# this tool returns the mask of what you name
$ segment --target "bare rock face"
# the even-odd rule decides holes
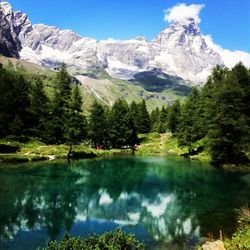
[[[200,31],[197,24],[193,18],[189,18],[185,24],[177,22],[173,24],[161,32],[157,37],[153,39],[152,43],[157,51],[155,58],[155,63],[161,67],[163,71],[174,74],[178,73],[177,75],[185,79],[192,80],[192,81],[204,79],[210,73],[212,68],[216,65],[223,65],[223,62],[219,54],[214,51],[206,44],[205,40]]]
[[[20,12],[13,12],[12,8],[10,4],[6,2],[0,2],[0,54],[9,57],[19,58],[19,52],[21,51],[22,47],[21,42],[18,36],[19,36],[21,30],[25,30],[30,29],[31,25],[31,24],[28,19],[27,15],[24,14]]]
[[[225,250],[224,243],[222,241],[218,240],[217,241],[211,242],[207,242],[202,246],[202,250]]]
[[[204,81],[211,71],[216,65],[224,65],[220,55],[207,45],[203,36],[194,19],[190,18],[185,24],[176,22],[164,30],[150,42],[144,37],[137,37],[131,40],[121,41],[113,39],[98,41],[94,39],[81,37],[71,30],[61,30],[55,27],[41,24],[32,25],[26,15],[19,11],[15,13],[12,9],[11,5],[6,2],[0,2],[0,53],[7,56],[19,58],[44,65],[54,68],[63,62],[66,63],[71,73],[82,73],[93,69],[104,70],[111,76],[122,79],[133,79],[139,73],[150,71],[153,69],[159,69],[164,73],[181,77],[181,78],[197,83]]]

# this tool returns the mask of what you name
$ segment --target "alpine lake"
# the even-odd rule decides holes
[[[92,234],[100,234],[120,228],[126,232],[134,234],[137,240],[144,242],[146,249],[193,249],[197,243],[205,240],[208,235],[218,239],[220,228],[224,236],[231,236],[237,224],[236,217],[236,210],[250,202],[250,174],[223,171],[202,163],[190,161],[180,158],[119,156],[75,161],[70,164],[64,161],[56,161],[10,165],[0,164],[0,249],[32,250],[45,246],[46,241],[50,239],[60,240],[66,231],[72,236],[80,236],[85,237]]]

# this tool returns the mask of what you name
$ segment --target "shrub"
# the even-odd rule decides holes
[[[51,241],[46,243],[46,247],[41,250],[82,250],[82,249],[87,250],[103,250],[101,249],[110,250],[135,250],[144,249],[144,245],[136,240],[133,235],[124,233],[121,229],[118,229],[113,232],[108,232],[100,236],[90,236],[86,238],[76,237],[71,237],[67,234],[65,234],[63,240],[60,242],[55,241]]]
[[[233,235],[231,240],[227,239],[225,242],[225,248],[228,250],[249,250],[250,248],[250,211],[248,207],[242,207],[238,212],[238,216],[239,226],[236,232]]]

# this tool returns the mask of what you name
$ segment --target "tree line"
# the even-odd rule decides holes
[[[88,117],[84,116],[81,91],[77,84],[71,84],[71,79],[64,64],[59,70],[52,84],[52,91],[47,93],[43,83],[38,77],[32,81],[28,81],[23,75],[11,70],[6,70],[0,64],[0,90],[1,94],[0,107],[0,138],[11,136],[28,136],[35,137],[48,144],[57,144],[68,143],[71,145],[79,143],[85,140],[90,140],[94,147],[107,148],[120,148],[124,146],[128,146],[133,147],[138,141],[137,133],[148,133],[150,130],[150,117],[146,105],[145,100],[138,104],[134,102],[130,105],[124,100],[120,99],[116,100],[112,107],[104,106],[95,101],[92,106]]]
[[[177,101],[167,109],[165,119],[162,111],[160,115],[158,109],[153,112],[151,118],[153,122],[153,117],[157,117],[156,127],[160,130],[167,124],[167,129],[172,132],[173,136],[177,137],[180,147],[184,146],[188,148],[189,155],[196,154],[205,149],[209,151],[214,165],[219,165],[227,163],[238,163],[247,161],[247,154],[250,149],[250,70],[245,67],[242,63],[239,63],[230,70],[230,69],[217,66],[213,71],[211,75],[208,79],[204,87],[200,89],[194,88],[190,94],[182,105]]]
[[[195,154],[205,149],[209,150],[214,165],[241,161],[246,159],[246,155],[249,150],[250,132],[250,71],[240,62],[231,70],[217,66],[208,79],[204,87],[200,89],[194,88],[182,105],[179,100],[175,100],[171,106],[164,106],[155,109],[149,114],[145,100],[140,103],[133,102],[129,105],[124,99],[117,99],[111,108],[96,101],[92,104],[88,117],[84,116],[81,91],[78,86],[71,83],[71,79],[64,64],[59,70],[52,85],[53,91],[46,93],[43,82],[38,78],[31,82],[26,79],[22,74],[4,69],[0,64],[0,138],[12,135],[18,136],[25,135],[35,137],[49,144],[55,144],[68,143],[72,145],[88,139],[95,148],[121,148],[125,146],[133,148],[139,142],[137,134],[155,132],[162,133],[171,132],[173,136],[178,137],[179,147],[187,147],[190,155]]]

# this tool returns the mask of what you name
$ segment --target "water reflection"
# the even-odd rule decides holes
[[[154,244],[166,245],[170,242],[177,242],[180,249],[197,241],[200,236],[206,236],[208,232],[217,231],[221,225],[226,225],[225,231],[229,233],[233,228],[233,209],[245,204],[250,201],[249,188],[249,177],[234,173],[226,173],[193,163],[189,166],[185,160],[172,160],[161,158],[108,158],[106,159],[86,160],[73,163],[70,167],[61,163],[28,165],[24,166],[2,167],[0,171],[0,232],[1,240],[0,247],[9,244],[11,238],[13,242],[20,240],[20,232],[29,232],[30,237],[39,237],[31,233],[35,231],[46,231],[46,237],[54,239],[61,235],[65,230],[77,235],[86,235],[93,232],[102,233],[107,230],[113,229],[118,226],[123,226],[125,230],[135,233],[138,239],[143,240],[150,245]],[[31,250],[35,247],[30,245]]]

